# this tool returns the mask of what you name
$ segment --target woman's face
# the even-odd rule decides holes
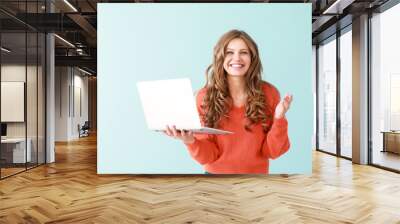
[[[239,38],[234,38],[236,39],[231,40],[226,48],[225,52],[225,56],[223,66],[228,75],[235,76],[245,76],[250,66],[251,60],[250,50],[249,49],[247,45],[243,40]]]

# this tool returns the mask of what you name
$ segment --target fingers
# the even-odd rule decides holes
[[[292,95],[288,93],[287,93],[284,98],[283,101],[286,111],[288,110],[293,99],[293,95]]]
[[[276,110],[277,116],[275,117],[279,118],[283,117],[289,109],[291,103],[293,99],[293,96],[291,94],[287,93],[283,99],[280,102],[277,106]]]
[[[293,95],[288,93],[287,93],[284,98],[284,101],[288,103],[289,105],[291,103],[293,99]]]
[[[172,127],[172,133],[175,138],[177,138],[178,137],[178,133],[176,129],[176,127],[174,124]]]
[[[168,125],[166,127],[165,133],[169,136],[173,136],[172,131]]]
[[[183,129],[179,130],[177,130],[175,125],[170,126],[166,125],[166,130],[163,132],[170,137],[181,140],[186,143],[192,143],[194,140],[194,135],[192,131],[188,131]]]
[[[183,130],[177,130],[175,125],[169,126],[170,125],[166,125],[166,130],[163,132],[167,135],[171,137],[177,138],[181,138],[181,137],[185,136],[185,131]]]
[[[186,130],[182,130],[182,134],[183,132],[182,136],[188,138],[194,137],[193,136],[193,132],[191,131]]]

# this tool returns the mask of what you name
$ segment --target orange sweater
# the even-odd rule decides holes
[[[205,171],[215,174],[244,174],[248,173],[257,174],[269,174],[269,158],[274,159],[287,152],[290,146],[288,135],[288,124],[286,118],[276,119],[274,118],[271,129],[268,133],[264,134],[261,124],[251,125],[251,132],[245,130],[244,125],[246,124],[245,109],[244,107],[234,107],[229,111],[228,118],[223,117],[219,124],[219,128],[225,130],[234,132],[234,134],[226,135],[218,135],[196,134],[194,143],[186,145],[192,157],[201,164],[204,165]],[[273,112],[280,100],[279,92],[275,87],[268,83],[264,83],[262,87],[266,97],[266,101],[267,105],[271,105]],[[200,106],[207,90],[204,88],[199,91],[196,99],[198,112],[202,115],[204,112]]]

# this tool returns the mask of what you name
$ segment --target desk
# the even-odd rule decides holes
[[[400,131],[384,131],[380,132],[383,134],[383,148],[382,152],[390,152],[398,154],[400,154]]]
[[[20,163],[31,162],[31,146],[32,142],[30,138],[26,139],[28,143],[26,149],[26,155],[25,152],[25,138],[7,138],[5,139],[1,139],[2,150],[1,153],[2,159],[4,159],[9,163]],[[27,161],[24,160],[27,159]]]

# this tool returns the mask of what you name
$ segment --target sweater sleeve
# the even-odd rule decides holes
[[[287,152],[290,147],[290,143],[288,135],[288,124],[287,119],[284,117],[278,119],[274,117],[271,128],[267,134],[262,147],[262,152],[264,156],[267,156],[267,158],[275,159]],[[273,112],[280,101],[279,91],[274,88],[271,90],[275,93],[273,95],[273,100],[272,98]]]
[[[273,159],[277,158],[288,151],[290,144],[288,136],[288,123],[286,119],[287,118],[282,118],[278,119],[274,119],[272,126],[269,132],[267,133],[266,138],[264,141],[262,150],[263,154],[269,158]]]
[[[191,144],[185,144],[191,156],[202,165],[213,162],[219,158],[221,154],[220,150],[217,144],[215,135],[201,134],[194,134],[195,141]],[[206,90],[203,88],[197,93],[196,99],[197,109],[201,119],[201,124],[204,126],[203,118],[204,112],[201,106]]]
[[[195,141],[191,144],[186,144],[187,147],[191,156],[202,165],[213,162],[214,161],[218,159],[220,155],[220,151],[218,147],[212,138],[213,137],[206,134],[203,134],[199,135],[195,135]]]

